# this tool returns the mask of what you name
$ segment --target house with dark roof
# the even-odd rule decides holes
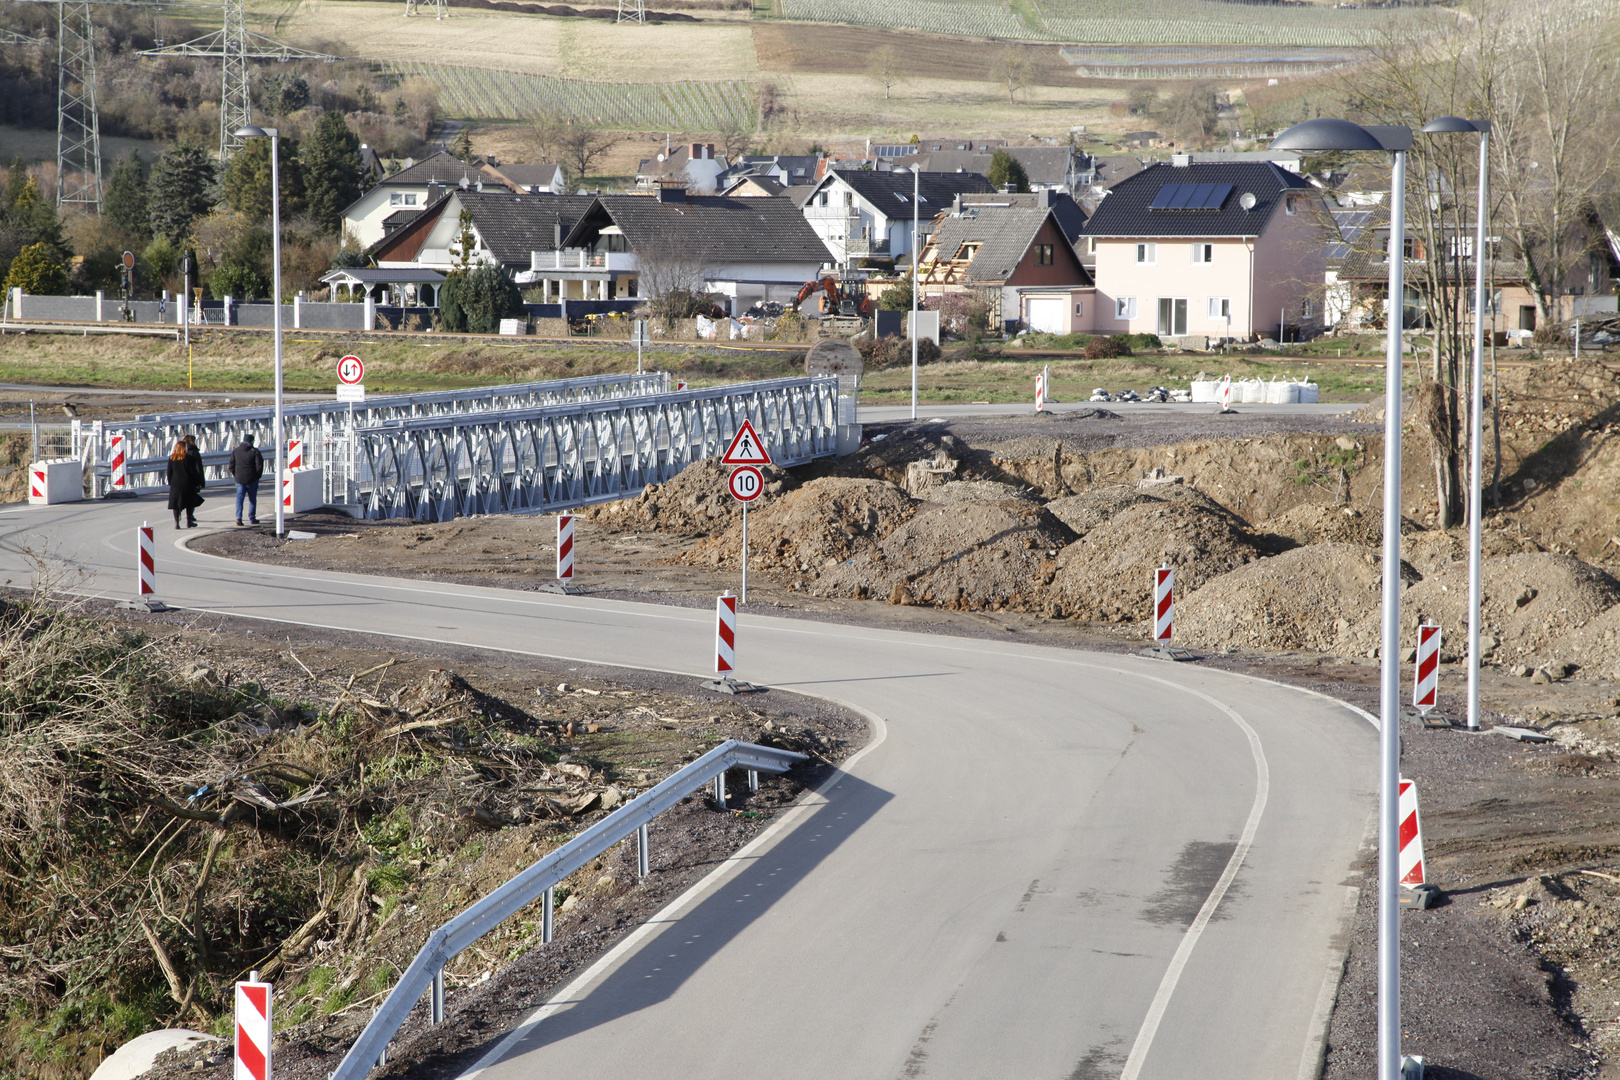
[[[899,161],[904,164],[920,163],[925,171],[940,172],[965,172],[987,174],[994,153],[999,149],[1013,157],[1025,171],[1031,190],[1052,189],[1064,192],[1075,191],[1085,156],[1076,154],[1072,148],[1064,146],[1007,146],[969,150],[945,150],[921,152]]]
[[[555,250],[592,202],[592,197],[549,194],[518,194],[493,186],[483,189],[454,187],[440,194],[429,206],[366,251],[378,268],[419,268],[448,272],[460,263],[461,211],[470,213],[471,244],[467,260],[495,263],[514,276],[529,269],[535,250]]]
[[[655,195],[605,195],[592,198],[557,246],[536,247],[527,270],[516,278],[521,285],[541,287],[546,303],[559,298],[597,300],[653,297],[675,289],[717,294],[735,315],[762,301],[791,301],[803,284],[816,278],[830,261],[830,252],[791,201],[784,197],[731,197],[688,194],[682,182],[662,184]]]
[[[487,179],[491,179],[518,194],[548,192],[554,194],[566,194],[566,182],[562,167],[551,164],[501,163],[492,155],[488,155],[478,167]]]
[[[653,191],[661,185],[679,181],[695,191],[713,193],[721,186],[721,176],[728,170],[728,162],[724,155],[716,156],[714,144],[693,142],[674,148],[667,153],[659,153],[653,158],[640,160],[637,168],[636,185],[640,191]]]
[[[434,190],[458,186],[464,179],[470,187],[486,180],[476,166],[468,165],[441,150],[383,179],[343,211],[343,232],[363,247],[370,247],[385,236],[384,220],[399,211],[419,211],[440,193]]]
[[[918,268],[919,290],[924,297],[966,292],[979,295],[987,304],[992,325],[1064,334],[1090,329],[1095,304],[1093,282],[1050,206],[971,203],[965,195],[953,211],[938,216],[923,248]]]
[[[1321,194],[1307,179],[1269,162],[1204,163],[1179,160],[1175,163],[1155,163],[1113,185],[1088,220],[1084,234],[1095,255],[1098,310],[1093,326],[1098,333],[1151,333],[1197,347],[1226,338],[1247,341],[1278,334],[1280,325],[1320,327],[1328,245],[1338,236]]]
[[[912,221],[926,222],[949,208],[959,194],[994,192],[985,176],[972,173],[913,173],[907,170],[832,169],[816,184],[803,204],[803,217],[828,248],[841,268],[888,263],[913,251]]]
[[[784,185],[764,175],[745,174],[731,181],[718,194],[730,197],[773,197],[783,195],[787,189]]]

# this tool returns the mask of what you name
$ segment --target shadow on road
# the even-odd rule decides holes
[[[893,798],[891,793],[844,774],[822,803],[775,845],[746,861],[722,887],[671,921],[580,998],[564,1002],[510,1050],[503,1061],[543,1048],[665,1002],[710,960],[774,906]],[[493,1039],[477,1052],[484,1053],[497,1041]],[[760,970],[761,978],[771,977],[769,970]]]

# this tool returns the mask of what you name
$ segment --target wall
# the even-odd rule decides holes
[[[1302,303],[1308,299],[1312,306],[1312,316],[1303,320],[1309,331],[1323,326],[1326,262],[1323,232],[1327,216],[1318,196],[1301,196],[1298,213],[1289,216],[1279,207],[1272,216],[1264,234],[1255,241],[1254,309],[1253,320],[1257,333],[1275,337],[1280,319],[1286,311],[1287,326],[1298,329],[1302,321]]]
[[[1096,309],[1091,328],[1095,333],[1158,333],[1158,301],[1160,297],[1185,298],[1188,302],[1187,335],[1226,335],[1226,320],[1209,318],[1209,299],[1222,297],[1231,299],[1231,335],[1245,338],[1254,330],[1249,320],[1250,254],[1246,242],[1239,238],[1143,238],[1139,241],[1157,244],[1157,260],[1148,266],[1135,263],[1136,239],[1098,239],[1096,243]],[[1137,318],[1128,322],[1115,319],[1116,302],[1120,297],[1137,298]],[[1213,258],[1209,264],[1192,263],[1193,242],[1214,244]]]

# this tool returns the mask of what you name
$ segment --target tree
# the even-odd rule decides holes
[[[912,306],[912,283],[909,275],[902,278],[899,284],[891,286],[881,295],[878,305],[881,310],[910,311]]]
[[[1171,95],[1167,104],[1167,122],[1176,135],[1186,141],[1201,142],[1216,132],[1219,121],[1219,113],[1213,84],[1202,81],[1193,81],[1179,86]]]
[[[449,145],[449,151],[452,156],[464,162],[471,162],[474,156],[474,149],[469,127],[463,126]]]
[[[110,180],[105,198],[104,217],[115,226],[133,238],[145,238],[151,234],[146,172],[138,153],[133,152],[117,165]]]
[[[709,303],[703,289],[708,277],[708,264],[702,252],[691,247],[666,240],[645,242],[637,248],[640,293],[647,301],[650,313],[670,326],[677,319],[690,318]]]
[[[1146,116],[1151,115],[1157,105],[1158,97],[1158,89],[1154,83],[1143,81],[1137,83],[1131,87],[1127,94],[1127,108],[1130,114]]]
[[[279,72],[266,77],[260,85],[260,99],[264,109],[274,117],[279,118],[304,108],[310,102],[310,89],[306,80],[296,72]]]
[[[227,204],[253,221],[264,222],[272,214],[270,147],[270,139],[250,139],[233,156],[226,168],[223,191]],[[284,220],[303,209],[305,189],[302,169],[298,158],[299,144],[295,139],[281,138],[277,140],[281,211]]]
[[[470,209],[463,207],[458,217],[458,231],[448,250],[453,259],[456,270],[461,271],[469,270],[478,262],[477,258],[478,238],[474,228],[473,216]]]
[[[195,219],[209,213],[214,204],[212,189],[216,168],[207,151],[197,144],[181,142],[165,152],[154,165],[148,183],[148,202],[151,227],[154,234],[178,241],[188,233]]]
[[[572,173],[571,179],[576,184],[582,182],[598,159],[619,143],[619,137],[614,133],[598,129],[578,120],[569,120],[561,133],[560,146],[563,161]]]
[[[64,261],[72,254],[62,232],[62,228],[53,202],[42,195],[34,178],[28,176],[14,201],[4,215],[6,223],[18,229],[24,245],[44,244],[57,259]]]
[[[991,81],[1005,85],[1011,102],[1016,102],[1016,94],[1025,88],[1032,78],[1034,66],[1027,49],[1014,45],[1007,45],[997,55],[991,66],[989,74]]]
[[[349,128],[341,111],[327,110],[320,118],[313,133],[304,141],[299,153],[306,192],[306,204],[309,214],[323,231],[336,233],[344,209],[361,196],[365,173],[359,156],[360,140]]]
[[[498,331],[500,319],[521,316],[525,311],[520,291],[499,266],[485,263],[469,270],[458,270],[449,275],[441,288],[439,307],[439,328],[448,332],[493,333]]]
[[[993,152],[987,173],[987,179],[998,190],[1007,187],[1016,192],[1029,192],[1029,183],[1026,171],[1019,161],[1004,149],[998,149]]]
[[[46,243],[35,243],[23,248],[11,264],[4,282],[5,289],[21,288],[26,293],[36,295],[59,295],[67,293],[68,281],[65,266]]]
[[[906,78],[899,52],[892,45],[884,45],[870,54],[867,70],[868,77],[879,84],[884,90],[885,101],[890,99],[892,89]]]

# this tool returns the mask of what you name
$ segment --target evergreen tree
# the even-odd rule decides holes
[[[257,222],[268,221],[272,212],[270,152],[270,140],[262,138],[249,139],[227,165],[224,180],[224,200],[234,210]],[[278,164],[280,187],[280,208],[283,221],[303,209],[305,189],[302,169],[298,159],[299,143],[295,140],[281,137],[278,141]]]
[[[138,153],[133,152],[114,169],[106,194],[104,216],[113,225],[134,238],[144,239],[152,235],[148,202],[146,173]]]
[[[522,316],[525,311],[520,290],[498,265],[483,263],[473,269],[455,271],[445,280],[440,293],[439,328],[448,332],[495,333],[502,318]]]
[[[449,146],[449,151],[452,156],[464,162],[470,162],[474,156],[474,150],[469,128],[463,126]]]
[[[357,136],[350,131],[341,112],[329,109],[321,116],[314,131],[302,146],[299,157],[302,165],[308,212],[323,231],[338,232],[342,211],[361,196],[364,176],[359,153],[360,144]]]
[[[196,144],[179,143],[163,154],[154,166],[148,184],[149,217],[153,233],[177,242],[184,237],[197,217],[207,214],[213,207],[212,187],[216,167],[205,149]]]
[[[13,260],[5,278],[4,287],[7,291],[19,287],[26,293],[34,295],[61,295],[67,292],[68,283],[66,271],[62,261],[51,250],[47,244],[36,243],[22,249],[19,255]]]
[[[19,230],[25,245],[44,245],[55,259],[65,261],[72,253],[63,235],[60,221],[53,202],[42,195],[34,178],[27,177],[5,215],[5,222]],[[10,194],[8,182],[8,199]]]
[[[8,169],[3,195],[0,199],[0,209],[9,214],[31,180],[21,157],[14,157]]]
[[[1013,192],[1029,192],[1028,176],[1020,162],[1004,149],[996,149],[993,154],[987,172],[987,179],[998,191],[1008,185]]]

